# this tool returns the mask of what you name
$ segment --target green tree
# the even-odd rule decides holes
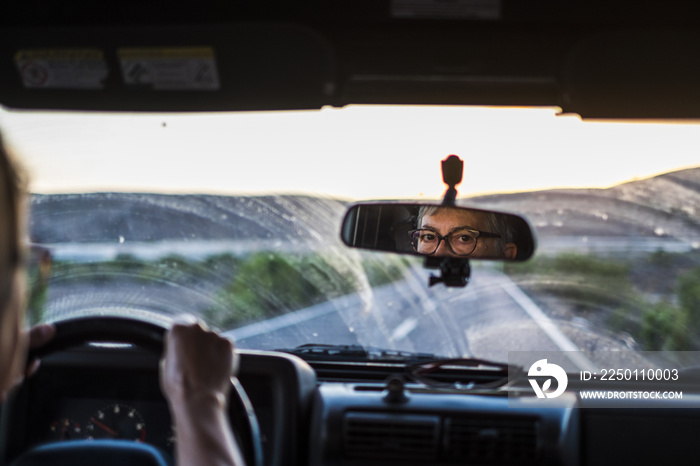
[[[642,318],[641,338],[646,350],[655,351],[663,350],[670,351],[681,351],[690,349],[690,338],[687,330],[688,314],[685,309],[677,307],[665,302],[661,302],[650,308],[644,311]]]
[[[700,266],[688,272],[679,276],[678,281],[678,298],[680,305],[689,315],[689,323],[695,335],[700,329]]]

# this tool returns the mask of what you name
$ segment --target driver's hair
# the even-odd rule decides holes
[[[23,307],[21,292],[22,288],[18,282],[24,260],[24,250],[22,246],[23,223],[24,182],[16,166],[4,146],[0,135],[0,325],[4,323],[8,312],[19,312]],[[4,330],[0,327],[0,331]]]
[[[502,252],[507,243],[514,242],[514,233],[505,215],[502,215],[476,210],[484,223],[483,231],[499,234],[502,237],[498,239],[499,246]],[[418,214],[416,227],[420,228],[424,216],[430,216],[442,211],[448,211],[454,209],[463,209],[460,207],[456,207],[433,205],[425,205],[420,207]]]

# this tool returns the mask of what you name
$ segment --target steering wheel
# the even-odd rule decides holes
[[[30,351],[28,361],[43,357],[49,354],[91,342],[127,343],[136,345],[160,355],[163,351],[164,338],[167,328],[161,325],[125,317],[82,317],[54,323],[56,330],[54,338],[44,346]],[[238,379],[231,377],[231,393],[228,405],[231,426],[247,464],[253,466],[262,466],[262,450],[259,427],[252,405]]]

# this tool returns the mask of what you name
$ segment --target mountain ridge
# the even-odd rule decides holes
[[[341,221],[348,202],[335,199],[302,195],[258,196],[231,196],[195,194],[107,193],[31,195],[30,236],[33,241],[41,243],[139,241],[146,242],[164,239],[183,240],[205,240],[239,238],[278,241],[322,241],[327,238],[337,241]],[[700,166],[624,183],[610,188],[592,189],[558,189],[528,192],[486,195],[459,199],[458,204],[488,209],[515,212],[528,218],[540,236],[594,235],[605,236],[642,236],[700,238]]]

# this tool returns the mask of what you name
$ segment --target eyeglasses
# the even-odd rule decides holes
[[[413,249],[420,254],[425,255],[430,255],[435,253],[439,247],[441,241],[445,241],[450,251],[454,254],[460,256],[466,256],[472,253],[475,249],[479,238],[484,237],[501,238],[502,235],[470,229],[458,229],[444,236],[431,229],[417,229],[409,231],[410,239]]]

